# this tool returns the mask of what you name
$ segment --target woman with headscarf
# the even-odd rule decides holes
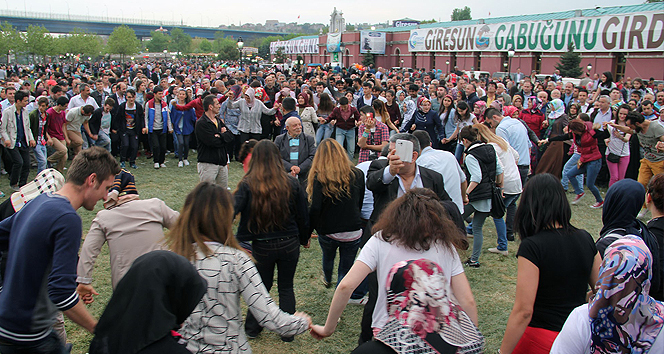
[[[387,294],[388,321],[381,331],[377,333],[373,340],[366,342],[354,350],[351,354],[402,354],[413,353],[414,349],[427,353],[483,353],[485,339],[453,297],[445,273],[441,267],[432,260],[422,259],[397,262],[390,270],[386,284]]]
[[[484,120],[484,112],[486,111],[487,107],[486,102],[480,100],[480,101],[475,102],[473,112],[476,117],[478,120],[481,124]]]
[[[262,114],[274,115],[281,104],[276,103],[273,108],[268,109],[259,99],[256,99],[256,93],[254,88],[248,87],[244,93],[244,99],[238,99],[228,104],[228,108],[235,109],[239,109],[241,113],[240,120],[238,124],[238,129],[240,133],[240,141],[246,141],[250,139],[256,139],[260,141],[262,134],[261,118]]]
[[[184,345],[179,343],[180,336],[176,332],[198,304],[207,289],[207,283],[186,258],[168,251],[153,251],[138,258],[118,284],[95,329],[95,335],[89,347],[89,354],[132,354],[137,353],[148,354],[152,353],[156,354],[169,353],[185,354],[189,353]]]
[[[411,133],[416,130],[425,130],[429,135],[432,143],[432,147],[436,149],[439,148],[445,132],[440,117],[436,111],[431,110],[431,101],[427,98],[422,96],[417,99],[417,110],[401,130],[403,132],[407,131]]]
[[[661,251],[663,246],[659,241],[655,243],[651,239],[656,238],[645,224],[636,217],[645,201],[646,191],[642,185],[636,181],[629,179],[624,179],[615,183],[608,189],[602,213],[603,226],[600,232],[600,238],[597,242],[597,248],[602,255],[611,243],[625,235],[636,235],[645,241],[654,257],[652,286],[651,291],[652,296],[659,300],[664,300],[662,277],[662,266],[664,262],[664,258]]]
[[[534,173],[551,173],[560,179],[564,163],[565,154],[567,150],[563,141],[553,141],[546,149],[542,155],[536,168]],[[554,138],[564,133],[563,130],[568,124],[568,120],[563,101],[559,99],[553,99],[548,105],[548,116],[545,122],[545,133],[542,134],[546,138]]]
[[[297,107],[300,117],[302,124],[303,132],[307,135],[315,137],[316,133],[314,127],[313,122],[318,122],[318,120],[315,109],[310,103],[309,95],[303,91],[298,95],[297,100]]]
[[[551,353],[558,354],[613,353],[630,353],[651,354],[664,353],[664,305],[650,296],[653,256],[642,239],[629,235],[612,243],[607,249],[600,271],[600,275],[595,287],[596,292],[590,303],[579,306],[570,314],[551,349]]]

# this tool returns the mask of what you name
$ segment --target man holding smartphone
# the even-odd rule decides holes
[[[358,163],[377,159],[383,147],[387,145],[389,140],[389,129],[387,125],[375,119],[375,112],[372,106],[363,106],[360,110],[361,123],[358,130],[358,145],[360,148]]]

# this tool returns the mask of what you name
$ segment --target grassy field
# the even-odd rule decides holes
[[[514,300],[517,262],[514,256],[518,247],[518,241],[509,243],[510,256],[506,257],[490,253],[485,250],[496,245],[496,233],[492,222],[486,221],[484,231],[484,251],[480,259],[482,265],[480,269],[466,268],[466,272],[478,305],[480,329],[487,339],[487,353],[496,352],[500,344],[509,314]],[[291,343],[283,343],[277,334],[265,331],[250,343],[255,353],[349,353],[357,344],[362,307],[350,305],[345,310],[335,334],[325,340],[317,341],[307,334],[300,335]],[[140,156],[137,162],[139,169],[133,171],[141,198],[160,198],[176,211],[180,209],[187,193],[199,182],[195,164],[196,158],[194,152],[189,167],[178,168],[176,159],[171,155],[167,159],[167,168],[156,170],[152,169],[152,161]],[[320,263],[321,255],[320,248],[314,238],[310,249],[302,248],[295,281],[295,291],[298,310],[310,314],[315,324],[324,324],[335,288],[327,289],[320,282],[321,267]],[[93,286],[100,294],[89,309],[96,318],[100,316],[111,295],[110,272],[108,250],[106,245],[96,263]],[[573,206],[573,225],[586,230],[596,237],[601,227],[601,210],[588,208],[595,200],[589,194],[579,205]],[[67,319],[68,341],[74,344],[73,354],[86,353],[92,336]],[[230,168],[230,186],[234,189],[243,174],[241,164],[232,161]],[[95,211],[79,210],[85,235],[96,213],[102,207],[99,202]],[[0,189],[9,195],[9,184],[8,179],[2,179]],[[470,252],[460,252],[461,260],[468,258]],[[272,292],[272,297],[277,298],[275,286]]]

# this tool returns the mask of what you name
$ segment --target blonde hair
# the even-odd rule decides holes
[[[493,143],[497,145],[504,151],[508,151],[509,145],[503,138],[498,136],[494,133],[486,125],[479,123],[472,126],[477,129],[478,135],[479,140],[485,143]]]
[[[313,191],[313,186],[315,181],[319,182],[322,186],[323,195],[331,199],[339,199],[350,196],[350,187],[352,175],[351,171],[352,165],[345,150],[336,140],[329,138],[322,141],[318,147],[309,172],[306,191],[310,202]]]
[[[194,243],[208,257],[212,252],[204,242],[209,241],[217,242],[236,249],[243,250],[234,236],[232,230],[232,223],[234,215],[233,199],[230,193],[224,188],[218,185],[207,182],[200,182],[188,195],[183,206],[178,219],[168,235],[167,241],[172,251],[183,256],[192,261],[195,259]]]

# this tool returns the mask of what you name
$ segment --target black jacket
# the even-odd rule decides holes
[[[363,203],[365,191],[365,180],[363,172],[354,166],[351,170],[351,184],[349,189],[350,195],[332,199],[323,194],[322,185],[314,176],[313,188],[311,197],[310,216],[310,224],[311,231],[317,230],[318,234],[327,235],[342,232],[354,231],[362,229],[361,211]]]
[[[477,185],[468,196],[470,202],[481,200],[491,199],[493,190],[492,188],[495,181],[497,168],[496,167],[496,155],[494,147],[489,144],[483,144],[479,142],[475,142],[464,152],[476,158],[480,165],[482,173],[482,179],[478,186]]]
[[[103,105],[99,108],[95,109],[95,110],[92,115],[88,122],[89,124],[89,128],[91,133],[95,135],[98,134],[101,126],[101,119],[103,115]]]
[[[198,146],[198,162],[207,163],[226,166],[228,161],[227,146],[234,141],[234,135],[228,130],[222,134],[221,129],[226,127],[221,120],[218,120],[218,125],[215,125],[205,113],[203,116],[195,123],[195,133]]]
[[[103,97],[102,93],[99,92],[95,90],[96,91],[91,92],[90,95],[96,102],[99,107],[102,107],[103,103],[102,101]]]
[[[118,106],[117,112],[113,115],[112,113],[112,121],[111,125],[112,129],[117,131],[119,135],[123,133],[127,130],[126,123],[126,111],[125,113],[126,102],[125,102]],[[143,127],[144,121],[144,110],[141,105],[136,103],[135,105],[136,109],[136,113],[134,131],[138,134],[140,134]]]
[[[388,204],[397,198],[399,186],[399,180],[395,177],[390,184],[384,184],[382,179],[385,168],[389,168],[387,159],[379,159],[372,162],[368,170],[366,185],[367,189],[373,192],[374,202],[374,209],[369,220],[373,223],[377,221],[380,215]],[[424,167],[418,166],[423,187],[431,190],[437,194],[441,201],[451,201],[451,199],[444,189],[443,177],[439,173]]]
[[[298,161],[297,165],[300,169],[300,173],[298,174],[298,178],[302,184],[305,182],[313,160],[316,151],[315,140],[316,139],[301,132],[300,137],[300,144],[298,150]],[[276,137],[274,142],[279,149],[286,172],[290,172],[292,166],[290,158],[290,150],[288,134],[287,132]]]

